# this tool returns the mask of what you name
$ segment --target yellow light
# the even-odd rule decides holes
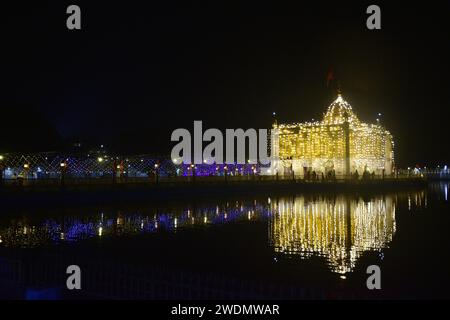
[[[2,155],[0,155],[0,160],[3,160],[4,158],[4,156]]]
[[[60,165],[61,167],[65,167],[67,165],[63,162],[61,162]]]
[[[333,271],[341,276],[345,276],[355,268],[357,260],[361,258],[366,251],[378,251],[388,246],[392,240],[396,231],[395,212],[395,200],[392,196],[378,197],[367,203],[361,199],[349,201],[345,196],[339,196],[331,202],[321,199],[311,199],[300,195],[293,200],[281,199],[279,203],[280,210],[273,209],[270,219],[270,227],[269,242],[276,252],[290,254],[294,253],[302,258],[307,259],[313,255],[317,255],[326,258]],[[351,240],[351,246],[347,241],[349,235]]]
[[[24,164],[24,168],[26,169],[30,167],[29,166],[28,164]]]
[[[272,148],[280,161],[272,169],[283,174],[285,168],[295,167],[294,170],[303,175],[305,166],[308,170],[326,174],[328,170],[334,169],[337,174],[343,174],[345,169],[346,147],[346,132],[345,125],[348,120],[348,126],[351,172],[357,170],[361,173],[364,168],[370,168],[379,175],[385,169],[391,173],[394,162],[394,142],[391,134],[381,126],[368,124],[360,122],[350,105],[339,95],[337,99],[331,103],[321,122],[308,123],[280,124],[278,128],[273,129],[272,136]]]
[[[101,157],[98,157],[97,159],[99,163],[100,161],[100,163],[104,161],[105,160]]]

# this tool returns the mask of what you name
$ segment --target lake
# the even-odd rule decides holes
[[[110,206],[106,203],[96,207],[65,207],[49,210],[32,209],[27,211],[1,212],[0,219],[0,294],[1,298],[38,299],[318,299],[449,298],[450,275],[449,268],[450,256],[448,183],[433,183],[428,188],[388,193],[311,193],[233,197]],[[66,287],[66,268],[70,265],[78,265],[82,272],[82,291],[69,291]],[[378,265],[381,271],[381,290],[369,290],[366,285],[367,269],[371,265]]]

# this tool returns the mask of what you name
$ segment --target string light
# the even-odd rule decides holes
[[[394,144],[392,135],[377,120],[377,124],[367,124],[360,121],[354,112],[350,104],[339,94],[337,98],[328,108],[322,121],[274,125],[272,133],[272,148],[275,159],[274,167],[279,170],[289,165],[303,173],[303,168],[307,167],[319,172],[325,172],[333,168],[337,174],[345,174],[346,143],[345,130],[345,124],[348,120],[349,130],[350,167],[351,172],[368,170],[377,174],[384,172],[389,175],[392,171],[394,162]]]

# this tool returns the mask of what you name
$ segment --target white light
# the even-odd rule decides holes
[[[101,157],[99,157],[97,158],[98,162],[103,162],[104,159]]]

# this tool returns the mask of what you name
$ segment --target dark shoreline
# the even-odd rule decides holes
[[[38,207],[42,208],[69,205],[83,206],[96,205],[108,205],[128,203],[164,202],[180,200],[190,200],[231,197],[235,196],[268,195],[306,193],[312,193],[317,192],[333,194],[344,193],[361,194],[420,189],[427,188],[427,180],[401,180],[387,179],[382,180],[323,182],[314,182],[299,180],[246,181],[210,182],[197,181],[193,183],[182,183],[176,184],[170,183],[140,183],[93,185],[82,185],[63,187],[55,186],[51,187],[31,186],[24,187],[14,186],[3,187],[0,191],[0,200],[2,204],[2,210],[6,209],[10,210],[33,207]]]

